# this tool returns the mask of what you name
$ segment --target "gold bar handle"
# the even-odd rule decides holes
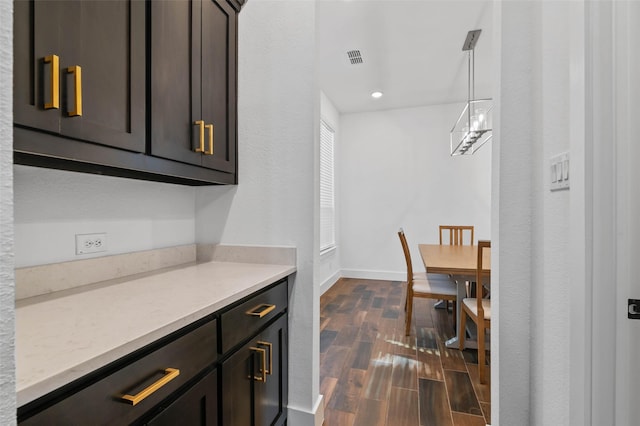
[[[195,152],[203,152],[205,151],[204,146],[204,129],[205,125],[203,120],[198,120],[194,122],[194,125],[198,125],[199,127],[199,146],[195,148]]]
[[[246,311],[246,314],[250,316],[256,316],[260,318],[262,318],[272,311],[276,308],[276,305],[266,304],[262,304],[248,311]]]
[[[209,151],[205,150],[204,153],[206,155],[213,155],[214,149],[214,128],[213,124],[209,124],[205,126],[209,131]]]
[[[50,102],[44,102],[44,109],[59,109],[59,56],[55,55],[49,55],[43,58],[43,62],[46,64],[51,64],[50,79],[50,87],[51,91],[50,96]]]
[[[68,116],[72,117],[75,116],[82,116],[82,76],[81,67],[77,65],[67,67],[67,72],[74,75],[74,94],[75,102],[74,109],[68,112]]]
[[[250,350],[261,354],[262,362],[262,368],[260,368],[260,372],[261,374],[260,376],[256,376],[256,375],[252,373],[253,377],[252,376],[253,380],[261,382],[266,383],[267,378],[266,377],[267,372],[266,371],[266,350],[262,348],[254,347],[250,347]]]
[[[165,375],[161,378],[137,394],[135,395],[125,395],[120,398],[130,404],[134,406],[139,403],[152,394],[161,388],[180,374],[179,369],[171,368],[164,369]]]
[[[258,341],[257,344],[261,346],[265,346],[268,348],[269,354],[269,367],[266,371],[267,376],[272,374],[273,366],[273,358],[272,353],[273,347],[272,343],[267,342],[263,341]]]

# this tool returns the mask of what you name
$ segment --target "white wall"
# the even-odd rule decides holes
[[[16,266],[21,267],[172,246],[195,243],[195,191],[192,187],[23,166],[14,166],[15,216],[15,244]],[[75,255],[75,234],[107,232],[108,251],[91,255]]]
[[[453,224],[475,226],[475,239],[490,239],[491,233],[491,141],[472,156],[450,156],[449,132],[463,107],[460,103],[366,113],[343,114],[340,121],[341,141],[338,147],[338,171],[341,177],[338,196],[340,202],[341,260],[344,276],[402,280],[407,272],[396,231],[402,226],[407,235],[415,267],[418,271],[422,266],[417,247],[418,243],[438,243],[438,225]]]
[[[532,145],[536,148],[534,174],[534,204],[533,248],[532,303],[531,317],[539,320],[533,322],[531,343],[532,350],[532,424],[569,424],[569,376],[570,352],[567,342],[569,338],[569,310],[566,305],[570,297],[569,283],[569,191],[550,192],[549,187],[549,157],[569,150],[570,96],[569,65],[570,34],[566,29],[570,16],[569,2],[544,2],[541,7],[541,25],[539,29],[540,47],[534,50],[540,61],[541,67],[536,86],[541,88],[537,114],[541,119],[541,128],[536,134]]]
[[[341,277],[341,257],[340,234],[341,230],[338,218],[338,213],[341,207],[339,198],[336,196],[335,202],[336,220],[335,226],[336,236],[336,248],[323,254],[318,254],[318,258],[315,267],[315,281],[320,287],[321,294],[328,290]],[[334,165],[334,186],[337,192],[341,185],[340,175],[337,168],[337,159],[339,152],[338,146],[341,144],[340,117],[339,113],[329,98],[323,93],[321,93],[321,118],[335,131],[334,138],[335,147],[334,154],[336,161]]]
[[[532,226],[534,205],[532,199],[534,189],[533,170],[541,165],[534,160],[533,132],[540,129],[539,116],[534,117],[535,105],[539,98],[534,86],[536,67],[533,51],[536,46],[534,15],[536,8],[534,2],[506,2],[495,5],[497,41],[494,45],[495,53],[499,59],[496,92],[498,114],[494,138],[492,187],[493,199],[492,268],[492,327],[491,340],[492,362],[492,425],[531,425],[531,409],[530,402],[532,393],[530,363],[532,358],[531,333],[530,317],[532,266]],[[523,133],[520,123],[530,123],[532,131]]]
[[[570,239],[570,203],[571,191],[549,192],[549,157],[569,149],[572,125],[570,65],[572,42],[568,27],[576,23],[568,2],[503,2],[496,7],[498,20],[496,51],[500,59],[498,76],[499,128],[494,147],[493,206],[494,211],[493,238],[499,243],[493,249],[492,282],[497,283],[492,293],[494,325],[492,332],[492,424],[569,424],[571,349],[569,342],[570,332],[581,332],[570,324]],[[581,187],[580,177],[572,171],[572,186]],[[580,165],[580,158],[572,158],[572,170]]]
[[[13,73],[12,69],[13,57],[12,28],[13,2],[0,2],[0,9],[0,84],[0,396],[0,424],[7,425],[15,424],[16,403],[15,392],[15,361],[14,357],[15,327],[14,293],[13,224],[13,174],[11,165],[13,156],[12,129],[12,79]]]
[[[314,236],[317,225],[314,209],[316,187],[314,166],[318,152],[320,101],[315,79],[314,64],[315,2],[250,0],[240,14],[238,79],[239,95],[239,183],[237,187],[210,187],[197,189],[196,232],[198,242],[220,242],[229,244],[291,245],[297,247],[297,268],[290,296],[289,363],[289,425],[311,425],[323,421],[323,409],[319,395],[319,288],[314,283]]]

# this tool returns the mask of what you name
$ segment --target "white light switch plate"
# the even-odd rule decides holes
[[[550,158],[550,190],[553,191],[569,189],[570,185],[570,167],[569,152],[565,152],[554,156]]]

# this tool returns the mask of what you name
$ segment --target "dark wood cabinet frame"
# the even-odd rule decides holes
[[[26,425],[72,424],[94,424],[97,416],[103,424],[175,424],[176,417],[182,420],[181,424],[234,425],[247,424],[280,426],[286,424],[288,397],[288,279],[284,278],[232,304],[121,358],[19,408],[17,415],[18,423]],[[137,376],[146,375],[151,366],[164,365],[170,362],[183,365],[184,371],[166,386],[171,393],[157,392],[138,405],[132,406],[117,400],[115,392],[122,391],[123,384],[137,380]],[[260,345],[264,340],[274,345],[269,351],[271,369],[266,382],[258,382],[248,379],[247,372],[258,373],[262,365],[248,348]],[[246,316],[247,306],[254,307],[264,303],[274,304],[278,307],[268,315],[255,319],[254,327],[244,328],[236,326],[238,315]]]
[[[226,111],[224,158],[212,156],[203,159],[202,164],[193,164],[165,155],[154,155],[153,120],[164,119],[153,115],[151,12],[153,0],[122,2],[128,5],[128,22],[120,16],[112,31],[125,35],[120,37],[121,43],[127,42],[127,52],[114,46],[114,52],[104,52],[106,57],[112,56],[118,63],[118,69],[126,71],[126,79],[101,83],[100,79],[94,77],[91,88],[94,93],[108,95],[114,84],[121,95],[115,98],[116,105],[102,105],[92,98],[82,117],[67,117],[67,78],[64,69],[80,56],[107,61],[93,52],[76,53],[78,32],[74,25],[68,25],[73,34],[71,42],[62,43],[61,36],[55,32],[55,24],[74,18],[61,13],[56,14],[51,2],[37,3],[33,0],[15,2],[14,75],[14,163],[18,164],[129,178],[188,185],[237,184],[237,15],[245,0],[202,0],[207,7],[216,5],[227,14],[229,27],[225,38],[227,53],[226,105],[214,107]],[[60,49],[60,109],[47,111],[42,108],[45,88],[44,79],[44,65],[39,58]],[[103,119],[104,113],[114,109],[123,111],[119,119]],[[51,22],[43,20],[35,8],[44,6],[45,12],[53,14]],[[185,129],[184,138],[176,144],[191,140],[191,129]],[[89,68],[105,73],[102,66],[89,63]],[[50,31],[38,36],[34,26],[42,22],[44,28],[38,27],[38,31]],[[84,79],[90,79],[91,73],[83,72]]]

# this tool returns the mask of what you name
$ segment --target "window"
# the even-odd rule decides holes
[[[335,247],[335,207],[334,184],[334,141],[335,133],[324,120],[321,120],[320,149],[320,249],[321,253],[329,250]]]

